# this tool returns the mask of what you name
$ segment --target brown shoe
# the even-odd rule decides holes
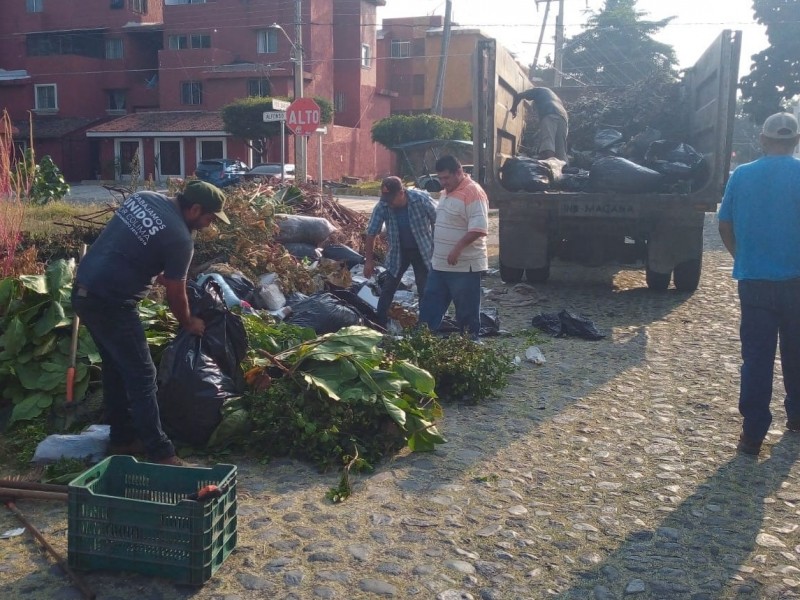
[[[750,439],[742,432],[740,435],[739,441],[737,446],[737,450],[741,453],[756,456],[760,453],[762,442],[756,442]]]
[[[140,455],[145,453],[145,448],[143,443],[139,440],[135,440],[127,443],[115,443],[109,444],[108,451],[108,455]]]

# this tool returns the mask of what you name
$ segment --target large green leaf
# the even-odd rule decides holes
[[[74,259],[66,260],[61,259],[51,263],[46,270],[45,275],[47,291],[53,299],[59,302],[66,297],[72,282],[75,264]]]
[[[35,292],[35,293],[44,295],[48,293],[47,281],[44,275],[20,275],[19,280],[25,288],[29,289]]]
[[[53,363],[30,362],[25,364],[15,366],[15,371],[21,384],[25,389],[50,391],[55,390],[60,386],[65,386],[67,365],[60,365]]]
[[[436,444],[446,443],[447,440],[439,433],[436,427],[426,421],[415,418],[409,422],[409,429],[414,430],[408,438],[408,445],[410,450],[415,451],[433,451]]]
[[[315,387],[320,389],[333,400],[341,400],[337,392],[340,382],[337,380],[327,380],[323,378],[315,376],[309,373],[303,373],[303,378],[309,386]]]
[[[50,333],[37,344],[33,351],[33,357],[39,357],[44,356],[50,353],[56,349],[58,339],[56,333]]]
[[[395,403],[396,398],[385,395],[382,395],[381,399],[385,408],[394,421],[404,429],[406,425],[406,412],[399,408]]]
[[[33,419],[40,415],[44,409],[48,408],[52,403],[52,396],[41,393],[36,393],[28,396],[14,406],[10,420],[10,423],[29,420]]]
[[[16,280],[10,277],[0,280],[0,316],[5,315],[10,303],[16,292]]]
[[[412,387],[429,396],[434,397],[435,381],[432,375],[427,371],[407,361],[403,360],[395,362],[394,369],[402,377],[410,383]]]
[[[18,316],[14,316],[8,324],[6,331],[2,336],[2,344],[6,351],[10,353],[16,354],[21,351],[26,342],[27,338],[24,325]]]
[[[43,336],[55,328],[65,326],[70,324],[70,319],[66,318],[63,307],[58,301],[53,300],[49,305],[35,325],[34,324],[33,332],[35,336]]]

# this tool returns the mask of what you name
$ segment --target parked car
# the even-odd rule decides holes
[[[281,181],[281,163],[263,163],[255,166],[243,175],[244,180],[259,183],[276,183]],[[287,163],[283,165],[283,178],[285,182],[295,182],[295,165]]]
[[[417,188],[423,189],[429,192],[438,192],[442,191],[442,187],[439,181],[437,173],[429,173],[421,176],[416,179],[415,184]],[[471,175],[473,172],[473,165],[469,164],[462,165],[464,172]]]
[[[232,159],[214,159],[201,161],[196,165],[195,175],[199,179],[223,188],[240,182],[243,174],[248,170],[248,166],[240,160]]]

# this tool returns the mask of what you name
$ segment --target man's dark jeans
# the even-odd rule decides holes
[[[151,357],[142,324],[139,318],[135,301],[108,301],[88,294],[84,296],[79,295],[79,288],[75,285],[72,296],[73,308],[90,333],[102,358],[102,380],[106,417],[111,429],[110,440],[112,444],[129,444],[137,438],[144,444],[149,460],[159,460],[175,455],[174,447],[162,430],[157,399],[156,370]]]
[[[420,304],[419,320],[420,324],[427,325],[431,331],[438,331],[444,316],[452,302],[455,307],[455,317],[457,324],[462,332],[467,332],[474,341],[478,339],[480,328],[481,272],[459,272],[441,271],[433,269],[430,274],[423,300]]]
[[[378,322],[381,326],[386,327],[388,320],[388,311],[401,280],[409,265],[413,267],[417,291],[420,298],[420,304],[426,286],[428,275],[428,269],[418,249],[403,249],[401,252],[400,268],[398,277],[394,277],[392,274],[388,273],[381,287],[381,292],[376,311],[378,318]]]
[[[772,419],[770,409],[776,348],[780,339],[782,371],[786,393],[784,404],[788,421],[800,422],[800,310],[797,305],[800,298],[800,278],[786,281],[745,280],[739,281],[738,288],[742,312],[740,331],[743,363],[741,374],[739,409],[744,418],[743,431],[748,440],[759,442],[767,435]]]

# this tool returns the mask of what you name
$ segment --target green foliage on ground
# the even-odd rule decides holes
[[[490,350],[484,345],[477,344],[467,337],[460,335],[441,337],[433,334],[426,327],[414,330],[407,330],[401,339],[386,339],[386,351],[397,359],[406,360],[425,367],[435,379],[437,396],[442,400],[478,402],[493,396],[507,385],[509,375],[516,370],[513,361],[513,354],[502,345],[493,345]]]
[[[27,192],[28,199],[35,204],[46,204],[52,201],[58,201],[62,199],[69,193],[70,187],[66,182],[60,170],[49,155],[44,156],[36,163],[33,150],[29,148],[25,154],[24,160],[20,161],[18,165],[19,172],[17,176],[20,181],[30,181],[31,185]]]
[[[740,87],[744,101],[744,111],[758,123],[762,123],[770,115],[786,109],[790,101],[800,93],[800,37],[797,33],[797,26],[800,21],[800,3],[783,0],[753,0],[753,5],[755,20],[766,27],[766,33],[769,40],[769,46],[753,56],[751,71],[740,80]]]
[[[65,396],[65,380],[70,361],[71,327],[73,320],[70,297],[75,262],[60,260],[50,264],[43,275],[28,275],[0,280],[0,356],[0,410],[10,408],[9,425],[19,421],[30,421],[47,412],[57,402],[61,402]],[[94,343],[86,330],[79,331],[74,395],[77,400],[85,395],[90,381],[90,367],[101,361]]]
[[[250,370],[248,380],[263,389],[251,392],[247,398],[252,430],[248,438],[250,448],[270,456],[290,456],[311,461],[322,468],[339,465],[357,455],[362,459],[361,466],[367,466],[407,445],[413,451],[429,451],[445,441],[433,423],[442,413],[435,399],[433,379],[429,373],[408,361],[388,358],[378,346],[382,339],[381,334],[365,327],[347,327],[335,333],[321,336],[260,361],[263,371]]]
[[[460,121],[429,114],[411,115],[396,115],[381,119],[373,124],[372,131],[372,140],[389,148],[408,142],[428,140],[472,140],[472,124],[467,121]]]

